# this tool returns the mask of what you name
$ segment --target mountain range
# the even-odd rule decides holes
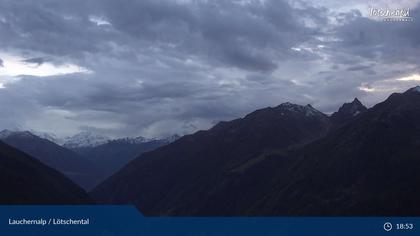
[[[52,142],[55,136],[25,131],[1,131],[0,137],[0,187],[6,190],[0,196],[0,204],[86,204],[96,202],[102,204],[134,204],[143,214],[151,216],[173,215],[178,216],[387,216],[420,216],[420,192],[416,189],[420,181],[420,87],[415,87],[403,93],[394,93],[384,101],[368,109],[357,99],[345,104],[336,112],[329,116],[308,105],[304,106],[288,103],[255,111],[242,118],[219,123],[210,129],[181,137],[171,137],[167,139],[126,138],[113,140],[89,133],[79,134],[60,143]],[[79,185],[88,190],[96,186],[88,195]]]
[[[59,140],[59,141],[62,146],[69,149],[73,149],[89,147],[95,147],[106,143],[111,140],[111,139],[103,135],[96,134],[92,132],[88,131],[84,131],[71,136],[63,138],[65,139]]]
[[[141,137],[131,138],[111,139],[105,136],[95,134],[91,132],[82,132],[73,136],[60,140],[54,135],[42,132],[28,131],[16,131],[4,130],[0,132],[0,140],[20,150],[37,159],[43,163],[59,171],[68,177],[77,184],[87,190],[91,189],[127,163],[144,152],[149,151],[171,142],[180,137],[174,136],[162,139],[148,139]]]
[[[266,192],[264,197],[259,199],[248,211],[249,214],[276,215],[347,215],[392,216],[411,216],[420,215],[420,205],[418,201],[420,194],[418,187],[420,179],[420,87],[415,87],[401,94],[394,93],[385,101],[366,111],[340,128],[332,131],[327,136],[308,145],[290,156],[290,166],[281,169],[282,174],[276,177],[272,189]],[[272,158],[277,159],[283,156],[275,154]]]
[[[240,119],[220,123],[208,130],[187,135],[172,143],[143,154],[128,164],[93,190],[90,195],[101,204],[134,204],[146,215],[210,216],[247,215],[274,215],[289,216],[312,215],[324,216],[345,215],[375,216],[420,215],[420,193],[417,189],[420,179],[420,86],[401,93],[392,94],[387,100],[368,109],[357,99],[343,106],[330,117],[309,106],[302,106],[286,103],[275,107],[258,110]]]

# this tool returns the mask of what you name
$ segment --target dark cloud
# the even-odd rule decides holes
[[[6,88],[0,89],[0,108],[8,113],[0,118],[0,128],[20,126],[63,134],[70,134],[80,130],[92,130],[105,134],[118,136],[133,135],[158,136],[187,133],[210,126],[220,120],[232,119],[262,107],[271,106],[287,101],[303,104],[309,103],[326,112],[332,112],[342,103],[357,96],[370,105],[382,99],[385,93],[371,94],[359,88],[382,88],[389,94],[388,87],[401,88],[410,84],[387,84],[385,80],[418,72],[419,38],[418,21],[406,23],[391,23],[373,20],[357,10],[352,10],[351,0],[348,4],[350,10],[342,11],[309,3],[272,0],[262,1],[148,1],[123,0],[25,1],[2,0],[0,4],[0,53],[16,56],[31,67],[75,65],[88,69],[92,73],[58,74],[54,76],[42,77],[25,75],[17,77],[0,74],[0,84]],[[415,19],[420,17],[417,8],[411,11]]]
[[[33,64],[37,66],[39,66],[43,64],[44,62],[49,61],[44,58],[38,57],[35,58],[32,58],[23,60],[24,63]]]
[[[0,57],[0,67],[4,67],[4,64],[2,63],[4,63],[2,59]]]
[[[390,63],[398,61],[409,63],[419,63],[418,53],[420,52],[420,35],[418,31],[420,24],[416,19],[420,18],[420,9],[417,7],[410,10],[410,16],[415,20],[411,22],[384,22],[380,20],[374,20],[361,16],[360,12],[356,11],[345,14],[346,16],[342,26],[337,29],[337,35],[341,40],[334,45],[334,48],[347,53],[347,54],[359,56],[371,60],[383,63]]]
[[[115,29],[125,33],[146,44],[152,43],[160,46],[167,50],[175,50],[182,53],[183,57],[191,55],[203,57],[218,65],[226,66],[230,65],[249,70],[273,70],[276,66],[276,61],[282,58],[287,58],[291,46],[297,43],[305,41],[313,32],[304,25],[299,16],[287,3],[280,1],[269,1],[265,4],[246,4],[242,5],[231,1],[198,1],[191,4],[177,4],[173,2],[159,1],[125,1],[123,5],[114,1],[109,1],[101,7]]]
[[[231,65],[248,70],[274,70],[278,60],[288,58],[291,46],[306,41],[310,37],[319,33],[313,28],[308,28],[302,19],[301,13],[313,18],[313,22],[323,25],[326,21],[323,10],[315,8],[309,8],[302,12],[293,9],[288,3],[281,1],[268,1],[264,4],[255,2],[251,4],[242,4],[230,1],[200,1],[182,4],[171,1],[132,1],[128,0],[122,2],[104,1],[80,3],[80,8],[72,12],[65,8],[68,5],[49,2],[42,4],[17,3],[13,0],[5,4],[0,13],[7,16],[2,28],[4,37],[8,39],[15,38],[15,40],[2,40],[2,46],[13,46],[29,50],[36,50],[60,56],[67,55],[78,57],[84,52],[95,52],[109,48],[109,43],[114,42],[136,48],[149,47],[156,47],[179,54],[179,58],[193,55],[203,57],[218,65],[227,66]],[[89,21],[91,16],[96,14],[111,24],[106,31]],[[89,6],[94,6],[89,13],[85,8]]]

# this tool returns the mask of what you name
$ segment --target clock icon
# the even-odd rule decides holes
[[[391,223],[390,222],[386,222],[383,226],[384,230],[388,232],[392,230],[393,227]]]

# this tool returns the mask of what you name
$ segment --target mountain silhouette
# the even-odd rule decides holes
[[[344,124],[353,119],[359,115],[367,110],[367,108],[356,98],[350,103],[346,103],[341,106],[337,112],[336,112],[331,115],[331,122],[337,126]]]
[[[57,171],[43,164],[39,161],[32,157],[0,141],[0,187],[2,191],[0,195],[0,204],[87,204],[92,202],[84,190],[79,187],[66,177]]]
[[[375,106],[362,114],[355,120],[334,131],[329,135],[305,147],[294,156],[294,168],[286,168],[282,170],[288,177],[279,176],[272,190],[252,208],[251,213],[267,215],[342,215],[399,216],[420,215],[420,205],[418,201],[420,193],[417,187],[420,182],[420,174],[419,170],[420,162],[420,91],[416,87],[402,94],[393,94],[385,101]]]
[[[259,188],[267,185],[261,182],[267,174],[266,170],[257,170],[255,174],[258,178],[253,179],[247,174],[249,169],[265,161],[265,153],[274,151],[280,153],[287,152],[319,138],[326,134],[329,128],[329,120],[327,116],[310,106],[300,106],[289,103],[285,103],[275,107],[258,110],[242,118],[227,122],[221,122],[208,131],[200,131],[194,134],[185,136],[170,144],[144,154],[130,163],[124,168],[95,189],[91,194],[102,203],[122,204],[133,203],[145,214],[152,215],[177,215],[242,214],[244,206],[248,206],[253,201],[257,200],[260,194]],[[246,185],[237,190],[230,189],[230,185],[240,182]]]
[[[41,138],[28,131],[11,131],[5,130],[0,133],[0,139],[4,142],[36,158],[45,164],[59,171],[71,179],[80,186],[86,189],[92,189],[99,181],[98,177],[101,173],[99,169],[95,167],[93,163],[76,153],[46,139]]]
[[[230,215],[325,216],[397,216],[420,215],[420,192],[417,187],[420,182],[420,86],[404,92],[393,94],[385,101],[367,110],[358,100],[343,105],[337,113],[328,117],[309,106],[304,107],[287,103],[274,108],[268,108],[256,111],[241,119],[220,123],[211,129],[186,136],[171,144],[145,154],[134,160],[91,192],[91,196],[103,203],[124,204],[135,204],[145,215],[208,215],[226,216]]]

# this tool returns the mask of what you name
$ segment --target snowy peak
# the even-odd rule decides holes
[[[35,135],[43,139],[45,139],[50,141],[58,145],[63,144],[63,140],[59,138],[54,134],[49,133],[45,132],[40,132],[31,130],[30,132]]]
[[[283,103],[276,107],[276,109],[279,109],[283,111],[297,113],[302,113],[306,116],[324,116],[324,114],[314,108],[309,104],[305,106],[303,106],[295,104],[288,102],[284,103]]]
[[[162,140],[167,143],[171,143],[179,139],[180,138],[182,137],[176,134],[171,136],[170,136],[163,139]]]
[[[134,144],[138,144],[147,143],[151,142],[156,141],[167,143],[171,143],[171,142],[175,141],[181,137],[178,135],[173,135],[168,137],[160,139],[156,138],[147,138],[140,136],[132,138],[130,137],[115,139],[109,141],[112,142],[125,143]]]
[[[133,144],[137,144],[146,143],[154,140],[155,139],[150,139],[140,136],[132,138],[130,137],[121,138],[112,140],[110,141],[114,142],[125,143]]]
[[[13,131],[11,131],[6,129],[0,132],[0,139],[4,139],[9,137],[10,136],[15,132]]]
[[[28,131],[11,131],[6,129],[0,132],[0,139],[5,139],[11,137],[29,138],[33,138],[38,137],[32,133]]]
[[[67,148],[72,148],[93,147],[98,146],[105,143],[106,143],[110,140],[108,137],[101,135],[95,134],[91,132],[87,131],[84,131],[73,136],[65,138],[65,142],[64,142],[63,146]]]
[[[60,144],[60,139],[53,134],[48,133],[44,132],[40,132],[32,130],[28,131],[29,130],[10,130],[6,129],[0,132],[0,139],[4,139],[12,137],[19,138],[39,138],[47,140],[57,144]]]
[[[35,131],[19,131],[4,129],[6,130],[0,131],[0,139],[6,139],[11,137],[16,138],[41,138],[70,149],[74,149],[88,147],[96,147],[109,142],[125,143],[132,144],[138,144],[147,143],[155,141],[159,141],[165,143],[170,143],[180,138],[181,136],[175,135],[160,139],[156,138],[147,138],[142,136],[132,137],[128,137],[115,139],[111,139],[106,136],[96,134],[92,132],[86,131],[76,134],[76,135],[64,138],[58,138],[56,135],[48,133]]]
[[[325,116],[325,114],[319,111],[313,107],[311,106],[313,105],[308,104],[303,108],[305,108],[305,112],[306,116]]]

